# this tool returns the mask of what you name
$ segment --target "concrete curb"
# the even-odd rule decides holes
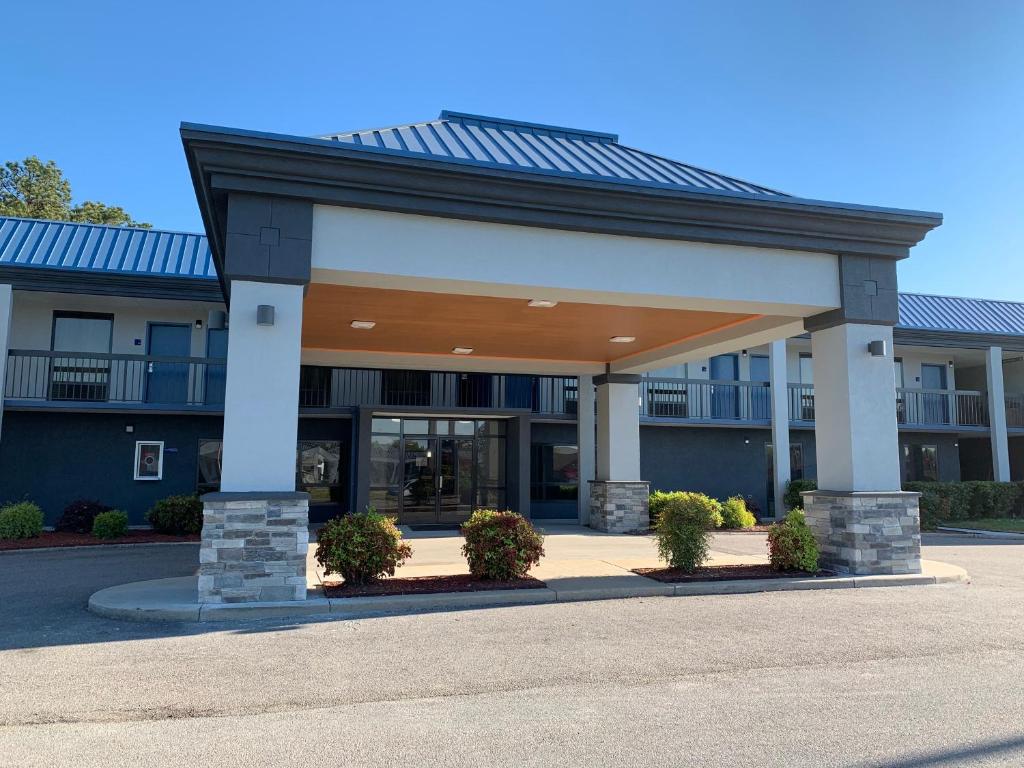
[[[978,529],[962,528],[939,526],[936,531],[947,533],[951,533],[982,538],[1008,539],[1011,540],[1024,540],[1024,534],[1020,533],[1003,531],[994,531]]]
[[[110,618],[138,621],[174,621],[197,622],[242,621],[257,619],[318,616],[351,617],[535,604],[662,596],[709,596],[765,592],[930,585],[969,582],[967,571],[955,566],[935,563],[936,573],[898,575],[746,580],[668,584],[655,582],[629,587],[621,586],[551,589],[552,588],[349,598],[327,598],[316,594],[300,602],[202,604],[196,603],[196,576],[128,583],[98,591],[89,598],[88,607],[91,612]]]
[[[194,541],[135,542],[128,543],[76,545],[45,547],[32,547],[0,550],[0,556],[6,555],[45,552],[59,552],[63,551],[72,552],[84,550],[90,551],[97,550],[113,550],[151,546],[182,546],[187,545],[198,546],[202,543],[198,540]]]

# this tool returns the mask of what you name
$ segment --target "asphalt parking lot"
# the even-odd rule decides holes
[[[84,605],[92,591],[129,580],[186,575],[196,567],[195,545],[0,554],[0,766],[241,764],[252,765],[442,765],[886,766],[1023,765],[1024,757],[1024,543],[929,534],[924,556],[967,568],[973,583],[965,585],[604,601],[327,621],[253,622],[241,625],[147,624],[114,621],[90,615]],[[749,535],[715,542],[724,551],[764,546]]]

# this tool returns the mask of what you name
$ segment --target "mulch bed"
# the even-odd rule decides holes
[[[174,542],[197,542],[201,539],[199,535],[180,536],[157,533],[140,529],[139,531],[129,531],[126,536],[115,539],[101,539],[89,534],[66,532],[45,531],[35,538],[11,540],[0,540],[0,551],[46,548],[51,547],[68,547],[125,544],[169,543]]]
[[[749,565],[717,565],[700,567],[693,573],[688,573],[672,568],[637,568],[631,570],[636,574],[665,583],[674,583],[760,579],[802,578],[832,576],[832,572],[822,571],[812,574],[801,571],[777,571],[765,564],[753,564]]]
[[[544,582],[531,577],[506,581],[480,580],[468,574],[454,575],[386,578],[370,584],[360,586],[346,584],[342,582],[329,582],[323,584],[326,597],[334,598],[464,592],[518,589],[537,589],[547,587]]]

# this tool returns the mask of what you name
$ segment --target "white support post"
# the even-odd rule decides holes
[[[639,376],[626,374],[604,374],[595,378],[597,409],[596,444],[596,478],[590,485],[590,502],[589,525],[599,530],[617,533],[646,532],[649,527],[649,485],[640,478],[639,403]]]
[[[294,492],[297,435],[303,287],[289,284],[233,281],[231,286],[230,329],[226,379],[221,492]],[[257,317],[260,306],[272,307],[272,317],[264,317],[261,325]]]
[[[812,352],[815,364],[815,401],[818,490],[803,494],[806,519],[820,547],[822,566],[837,572],[859,575],[921,573],[918,494],[902,492],[900,482],[892,342],[892,330],[890,326],[848,323],[812,332]]]
[[[595,394],[592,375],[578,375],[577,419],[578,465],[578,513],[580,524],[589,523],[590,507],[589,491],[591,482],[595,479],[595,466],[596,454],[595,437],[596,433],[595,418]]]
[[[3,401],[7,375],[6,368],[8,357],[10,332],[12,317],[13,293],[11,284],[0,284],[0,437],[2,435]]]
[[[993,471],[993,479],[1002,482],[1009,482],[1011,478],[1010,473],[1009,448],[1005,402],[1002,355],[1002,348],[993,346],[988,348],[986,355],[986,370]]]
[[[597,386],[597,453],[596,476],[600,481],[640,481],[639,403],[638,377],[625,375],[621,379],[638,379],[627,381],[609,380],[600,381]]]
[[[790,453],[788,380],[786,350],[786,339],[771,342],[769,346],[769,383],[771,398],[773,461],[774,510],[776,519],[782,519],[786,513],[784,498],[787,484],[791,476]]]

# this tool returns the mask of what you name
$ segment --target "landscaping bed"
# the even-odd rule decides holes
[[[740,565],[723,565],[701,566],[691,573],[675,568],[632,568],[633,573],[664,583],[676,583],[762,579],[809,578],[832,576],[831,572],[820,570],[815,573],[792,570],[782,571],[776,570],[767,564],[744,564]]]
[[[537,589],[547,587],[543,581],[530,577],[507,580],[486,580],[477,578],[469,574],[452,575],[386,578],[363,585],[353,585],[342,582],[325,582],[323,585],[325,596],[329,598],[344,598],[370,596],[404,595],[522,589]]]
[[[99,546],[106,545],[187,542],[199,542],[200,535],[168,535],[146,530],[128,531],[126,536],[110,539],[101,539],[90,533],[44,531],[35,537],[18,539],[0,540],[0,551],[32,549],[55,547]]]

